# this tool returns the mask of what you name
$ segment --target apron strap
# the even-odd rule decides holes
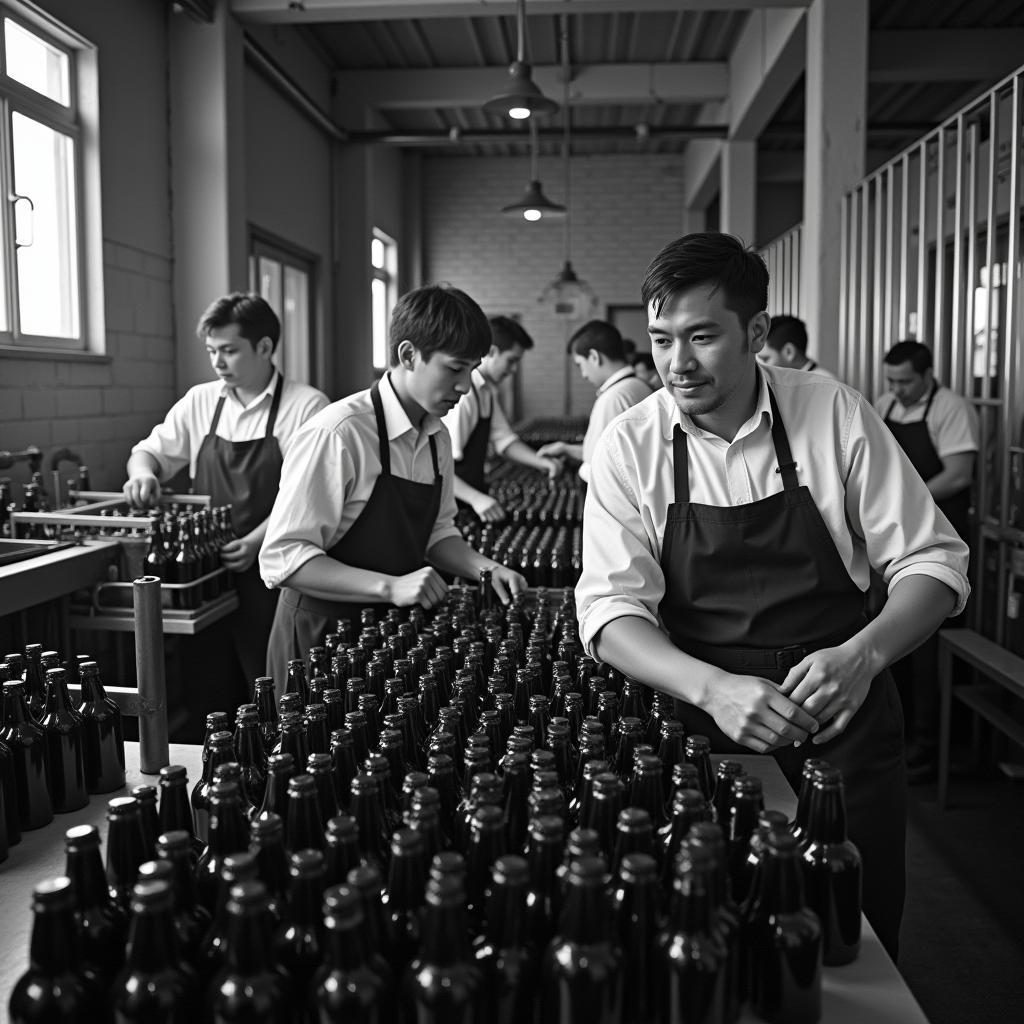
[[[673,435],[673,458],[675,485],[675,503],[689,503],[688,452],[687,437],[681,426],[677,423],[674,428]]]
[[[435,484],[441,476],[440,472],[435,438],[432,433],[429,437],[429,442],[435,478]]]
[[[211,438],[215,437],[216,430],[220,419],[225,402],[226,397],[223,393],[218,400],[208,433],[206,438]]]
[[[927,426],[927,417],[930,411],[934,398],[939,386],[937,381],[933,380],[933,384],[929,396],[921,421]]]
[[[768,385],[768,392],[772,416],[772,438],[778,464],[776,471],[782,475],[784,489],[788,491],[795,490],[800,487],[796,472],[797,465],[793,459],[787,433],[772,389]]]
[[[379,454],[382,476],[391,476],[390,448],[382,402],[379,391],[379,384],[376,380],[372,385],[370,391],[377,426]]]
[[[265,438],[272,438],[281,401],[283,389],[283,375],[279,375],[268,416]]]

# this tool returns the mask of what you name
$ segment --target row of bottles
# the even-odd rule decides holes
[[[20,841],[22,832],[46,826],[55,816],[84,808],[92,793],[106,793],[122,788],[125,782],[124,749],[120,709],[114,700],[106,695],[97,664],[84,654],[61,663],[58,653],[43,650],[41,644],[28,644],[24,654],[7,654],[0,668],[3,700],[0,706],[0,862],[8,856],[9,847]],[[68,689],[69,684],[81,687],[81,700],[73,704]]]
[[[574,587],[582,571],[582,527],[553,527],[482,524],[470,514],[458,523],[466,541],[482,554],[521,573],[526,578],[528,586],[559,588]]]
[[[537,470],[510,462],[501,462],[488,476],[489,492],[505,509],[511,522],[516,525],[578,525],[582,520],[584,497],[583,484],[572,475],[565,474],[553,480]]]
[[[234,538],[230,505],[175,514],[170,511],[156,517],[149,532],[149,544],[144,563],[145,574],[156,576],[169,584],[201,584],[172,591],[171,604],[175,609],[197,610],[204,602],[214,600],[232,586],[227,573],[214,574],[221,568],[220,549]]]
[[[159,785],[111,801],[108,810],[106,897],[120,912],[122,942],[99,987],[78,971],[81,999],[100,989],[111,994],[95,1015],[117,1008],[117,1019],[295,1020],[470,1021],[727,1021],[747,1002],[766,1020],[818,1020],[821,964],[849,961],[859,943],[859,858],[846,840],[841,776],[824,762],[807,762],[795,820],[764,808],[760,781],[729,760],[713,771],[706,738],[684,733],[670,702],[579,652],[570,593],[556,607],[542,590],[533,609],[520,599],[496,608],[486,577],[477,591],[457,587],[429,622],[421,609],[377,619],[368,608],[357,626],[343,619],[306,660],[293,660],[277,700],[272,679],[257,679],[251,704],[208,716],[202,776],[191,788],[181,765],[162,769]],[[35,1019],[15,1003],[33,992],[76,988],[53,961],[37,963],[35,941],[29,974],[11,997],[12,1021]],[[84,933],[77,965],[103,958]],[[46,885],[36,892],[37,928],[46,931]],[[128,993],[150,993],[154,1003],[133,1004]]]
[[[540,417],[530,420],[517,431],[519,437],[534,448],[538,448],[548,443],[559,441],[576,444],[581,443],[586,432],[588,424],[588,417],[584,416],[574,417]]]

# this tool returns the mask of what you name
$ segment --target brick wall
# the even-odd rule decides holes
[[[529,163],[523,158],[443,157],[423,160],[424,281],[447,281],[471,293],[487,313],[519,314],[536,347],[525,359],[520,373],[521,417],[564,414],[567,383],[570,415],[588,412],[594,396],[592,387],[582,380],[565,355],[565,340],[580,322],[564,323],[537,299],[563,265],[564,225],[509,220],[499,212],[501,207],[518,199],[529,181]],[[650,260],[664,244],[679,235],[683,194],[682,164],[676,155],[616,155],[572,158],[572,263],[579,277],[587,281],[598,295],[597,317],[605,317],[607,306],[639,304],[641,278]],[[563,202],[561,161],[548,158],[540,161],[539,171],[546,196],[554,202]]]
[[[49,470],[49,453],[64,446],[71,449],[90,467],[93,488],[116,491],[124,481],[124,465],[131,446],[163,418],[175,398],[171,289],[171,264],[168,258],[109,241],[104,242],[104,283],[106,299],[106,362],[44,357],[40,358],[0,357],[0,449],[20,449],[32,443],[44,450],[44,470]],[[1,473],[20,483],[29,478],[23,463]],[[72,467],[64,465],[64,476],[73,475]]]

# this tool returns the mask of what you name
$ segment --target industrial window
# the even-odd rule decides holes
[[[83,120],[79,62],[88,46],[39,14],[38,9],[24,9],[25,19],[14,16],[22,9],[0,3],[0,263],[0,345],[62,350],[87,349],[88,294],[102,293],[102,280],[83,274],[87,246],[84,198],[88,192],[83,171]],[[94,87],[95,51],[86,55],[90,82]]]
[[[397,297],[397,243],[379,229],[374,228],[370,246],[372,275],[371,287],[373,356],[374,369],[385,370],[388,362],[388,333],[391,314]]]

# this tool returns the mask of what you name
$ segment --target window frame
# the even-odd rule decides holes
[[[0,202],[6,202],[6,213],[0,217],[0,245],[2,249],[2,281],[8,324],[0,333],[0,354],[29,355],[42,352],[58,355],[104,354],[103,333],[95,328],[102,323],[102,310],[90,308],[103,295],[102,264],[89,270],[90,233],[100,221],[87,211],[86,161],[99,157],[86,151],[84,115],[81,91],[82,56],[95,48],[42,12],[0,1]],[[8,197],[14,195],[13,117],[16,112],[72,140],[72,192],[75,204],[74,219],[77,292],[76,312],[78,331],[74,338],[26,333],[19,328],[20,305],[13,205]],[[60,51],[68,58],[69,105],[65,106],[8,76],[6,64],[6,18]]]
[[[371,228],[369,265],[371,274],[370,304],[371,318],[371,359],[374,375],[381,376],[388,369],[388,342],[387,331],[398,296],[398,241],[377,226]],[[386,312],[384,328],[384,357],[382,363],[377,363],[374,343],[376,339],[372,338],[373,312],[373,292],[372,285],[374,281],[382,281],[385,287],[385,304]],[[372,255],[373,242],[380,242],[384,249],[384,266],[379,268],[374,265]]]

